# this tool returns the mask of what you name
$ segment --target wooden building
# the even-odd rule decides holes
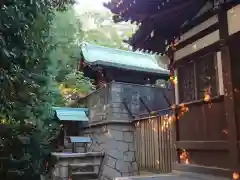
[[[132,0],[123,0],[121,1],[112,1],[104,5],[108,8],[115,14],[114,19],[116,22],[124,20],[136,21],[140,24],[138,30],[128,42],[136,49],[143,49],[169,55],[170,60],[169,65],[172,74],[177,76],[178,82],[174,90],[176,104],[184,103],[189,108],[189,112],[185,113],[174,125],[175,152],[177,156],[176,162],[173,169],[178,170],[194,172],[207,173],[224,176],[232,176],[232,172],[240,172],[240,161],[239,157],[240,153],[239,145],[240,125],[240,98],[239,91],[240,85],[239,81],[240,73],[239,69],[240,65],[240,53],[238,49],[240,44],[240,8],[239,1],[235,0],[177,0],[160,0],[156,1]],[[183,150],[185,154],[187,161],[182,159]]]
[[[87,107],[89,108],[89,123],[93,122],[110,121],[129,121],[135,117],[146,113],[148,116],[151,111],[167,108],[170,106],[170,92],[166,85],[166,83],[169,78],[169,71],[159,66],[156,58],[152,55],[145,54],[140,52],[134,52],[100,46],[87,43],[83,43],[81,47],[82,59],[80,63],[80,68],[86,76],[94,80],[97,87],[97,90],[90,94],[85,98]],[[162,80],[165,87],[157,87],[156,82],[158,80]]]

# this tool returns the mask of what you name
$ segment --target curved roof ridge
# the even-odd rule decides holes
[[[87,45],[94,46],[106,49],[113,50],[117,51],[130,53],[135,54],[146,56],[150,57],[154,57],[154,55],[146,53],[139,51],[124,50],[122,49],[116,48],[112,47],[114,48],[99,45],[90,43],[86,41],[85,41],[80,44],[82,45],[86,44]]]

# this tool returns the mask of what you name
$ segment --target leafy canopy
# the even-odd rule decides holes
[[[43,164],[44,158],[51,150],[52,139],[57,135],[58,130],[58,126],[52,119],[52,106],[56,99],[61,99],[61,95],[59,90],[55,81],[55,75],[59,73],[55,66],[55,60],[48,57],[52,52],[57,47],[53,40],[57,37],[50,31],[56,10],[61,11],[65,10],[72,2],[68,0],[32,0],[28,1],[24,0],[5,0],[0,5],[0,77],[0,138],[0,175],[1,179],[39,179],[39,175],[43,172],[44,168]]]

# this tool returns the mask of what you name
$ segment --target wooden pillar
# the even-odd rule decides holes
[[[239,158],[238,143],[236,118],[235,109],[234,96],[233,90],[232,77],[231,58],[229,52],[229,45],[227,44],[227,40],[229,36],[228,29],[227,13],[225,9],[223,8],[219,10],[219,15],[218,13],[220,27],[219,28],[220,38],[223,42],[222,47],[220,50],[221,51],[222,65],[223,76],[224,92],[224,96],[225,114],[227,125],[228,132],[229,158],[229,163],[232,169],[236,170],[237,171],[238,170]]]
[[[177,109],[175,108],[176,109],[172,109],[172,114],[170,115],[173,115],[175,119],[171,125],[171,129],[172,143],[172,166],[173,168],[173,164],[179,163],[178,152],[177,146],[176,146],[178,139],[178,131],[177,133],[178,127],[178,122],[176,121],[177,119],[178,114],[177,113]],[[178,76],[178,74],[177,69],[173,68],[172,65],[174,61],[174,49],[170,48],[172,49],[169,49],[168,56],[170,60],[169,71],[170,69],[171,75]],[[173,97],[172,101],[172,105],[173,105],[177,106],[179,103],[179,92],[178,83],[174,85],[172,84],[171,86],[173,87],[172,92]]]
[[[76,143],[72,142],[72,153],[76,153]]]

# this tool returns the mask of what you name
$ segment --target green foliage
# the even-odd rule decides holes
[[[88,78],[84,77],[83,73],[78,71],[71,73],[67,75],[64,82],[64,86],[67,88],[72,88],[76,90],[78,92],[80,92],[87,93],[92,87],[93,86],[91,80]]]
[[[83,25],[84,32],[84,36],[83,40],[87,42],[104,46],[109,47],[123,49],[128,49],[127,45],[123,43],[123,40],[129,38],[135,30],[135,26],[128,24],[123,24],[119,25],[115,24],[114,23],[111,18],[112,16],[109,12],[87,11],[80,14],[79,18]]]
[[[67,105],[67,102],[71,100],[88,93],[92,89],[93,85],[89,79],[84,77],[83,74],[75,70],[79,66],[80,57],[80,49],[79,45],[82,39],[83,35],[82,27],[80,21],[76,17],[73,8],[69,8],[66,12],[55,12],[55,17],[54,17],[50,32],[54,35],[52,42],[56,48],[52,50],[50,54],[49,53],[49,57],[54,63],[52,68],[55,68],[51,71],[57,70],[55,77],[56,82],[60,88],[62,94],[65,100],[64,105]],[[60,101],[56,104],[64,103]]]
[[[54,138],[58,134],[59,126],[53,119],[52,105],[62,105],[66,104],[58,85],[63,84],[64,87],[73,90],[72,94],[77,96],[81,93],[87,93],[93,86],[91,81],[75,70],[79,62],[79,49],[78,44],[83,40],[98,40],[98,44],[105,45],[110,44],[117,47],[120,41],[118,38],[114,40],[111,38],[117,36],[115,31],[111,32],[111,27],[103,27],[98,31],[82,31],[81,23],[76,19],[73,9],[68,5],[72,3],[72,0],[5,0],[0,5],[0,107],[0,180],[16,180],[20,179],[25,180],[39,179],[39,175],[44,173],[44,160],[53,147],[51,146]],[[107,30],[111,35],[103,35]],[[105,17],[98,20],[102,21]]]
[[[52,140],[57,134],[58,130],[58,126],[52,119],[53,112],[51,107],[57,98],[61,102],[60,90],[58,90],[54,78],[58,71],[54,69],[54,61],[48,57],[55,47],[53,43],[54,34],[50,33],[51,23],[54,16],[54,9],[65,10],[70,1],[66,0],[33,0],[29,1],[21,0],[6,0],[0,7],[0,64],[0,121],[5,124],[0,125],[0,174],[1,180],[14,179],[39,179],[39,175],[43,172],[43,164],[44,158],[51,150],[51,144]],[[21,140],[27,138],[27,143]]]
[[[55,44],[55,48],[50,54],[50,59],[52,59],[54,63],[55,61],[54,69],[55,67],[58,71],[56,75],[56,79],[58,82],[62,82],[65,78],[65,76],[75,70],[79,62],[80,56],[80,49],[78,46],[78,44],[81,40],[82,35],[81,26],[80,22],[76,20],[75,13],[73,9],[74,8],[69,8],[67,11],[63,12],[55,12],[55,16],[51,27],[51,34],[54,34],[52,43]]]

